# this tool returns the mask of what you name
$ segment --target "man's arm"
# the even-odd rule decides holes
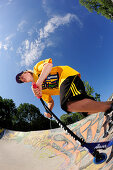
[[[36,85],[42,85],[42,84],[49,74],[51,72],[53,64],[51,63],[46,63],[43,67],[43,68],[38,80],[37,79]]]
[[[47,77],[51,71],[52,69],[53,64],[51,63],[46,63],[43,67],[42,71],[39,77],[39,78],[36,83],[37,87],[36,89],[32,87],[33,93],[34,93],[36,97],[42,97],[42,85],[44,81]],[[53,99],[48,103],[48,107],[51,111],[54,106],[54,102]],[[51,118],[51,115],[50,114],[45,112],[46,113],[44,113],[46,117]]]
[[[54,102],[53,99],[48,103],[48,107],[51,111],[52,110],[54,106]]]
[[[52,110],[54,106],[54,102],[53,99],[48,103],[48,107],[51,111]],[[49,118],[51,118],[51,115],[49,113],[45,112],[44,111],[45,116]]]
[[[42,71],[39,77],[39,78],[36,83],[37,87],[36,89],[32,88],[33,92],[34,93],[36,97],[42,97],[42,85],[44,81],[47,77],[51,71],[52,69],[53,64],[51,63],[46,63],[43,67]]]

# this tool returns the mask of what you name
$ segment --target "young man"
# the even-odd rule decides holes
[[[32,90],[33,92],[36,97],[42,97],[44,101],[48,104],[49,109],[52,110],[53,106],[54,106],[54,102],[51,96],[54,95],[60,95],[60,100],[61,108],[67,112],[88,112],[88,114],[91,114],[99,112],[104,112],[108,113],[112,111],[113,109],[113,101],[111,102],[99,102],[95,101],[93,97],[88,96],[85,90],[84,84],[80,78],[81,76],[79,72],[68,66],[59,66],[53,67],[52,60],[51,58],[41,61],[34,66],[34,70],[32,71],[28,70],[17,74],[16,79],[17,83],[34,82],[36,83],[37,87],[35,90],[32,86]],[[48,112],[44,114],[49,118],[51,117],[51,116]]]

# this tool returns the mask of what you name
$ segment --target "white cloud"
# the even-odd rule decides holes
[[[17,31],[23,32],[22,31],[24,30],[24,26],[28,23],[24,20],[23,20],[18,24]]]
[[[73,21],[77,21],[80,25],[82,25],[81,21],[79,19],[76,15],[68,13],[64,16],[55,16],[50,19],[44,27],[39,30],[39,36],[35,41],[31,42],[29,40],[25,40],[22,44],[22,47],[19,48],[17,52],[21,55],[21,60],[22,58],[21,64],[24,65],[28,66],[34,62],[34,60],[36,60],[41,57],[41,56],[43,52],[46,47],[51,46],[54,44],[48,39],[52,32],[53,33],[54,33],[56,29],[67,24],[68,24]]]
[[[4,41],[1,41],[0,44],[0,49],[2,49],[6,51],[8,50],[12,51],[13,50],[12,43],[12,39],[15,35],[16,34],[11,34],[4,38]]]
[[[32,42],[30,46],[30,50],[27,50],[25,51],[25,55],[23,55],[23,59],[21,64],[26,64],[28,66],[35,60],[37,56],[40,57],[45,47],[45,44],[43,43],[36,42],[38,43],[35,42],[35,43]]]
[[[41,56],[43,51],[45,48],[45,43],[43,43],[39,40],[35,40],[34,42],[30,42],[29,40],[25,40],[22,44],[23,47],[20,47],[17,52],[18,53],[21,55],[21,65],[25,65],[28,66],[33,63],[33,61],[40,57]]]
[[[5,39],[5,41],[10,41],[15,35],[16,34],[12,34],[8,35]]]
[[[30,44],[28,40],[26,40],[25,43],[26,50],[30,48],[29,47]]]
[[[49,34],[54,32],[56,28],[57,29],[59,26],[64,25],[69,23],[73,20],[77,20],[75,21],[79,22],[80,25],[82,25],[82,24],[77,16],[73,14],[68,13],[68,14],[63,17],[59,16],[55,16],[49,20],[44,28],[40,30],[40,39],[45,38],[46,38],[50,35]]]
[[[2,49],[6,51],[8,50],[8,44],[3,44],[1,41],[0,43],[0,51]]]

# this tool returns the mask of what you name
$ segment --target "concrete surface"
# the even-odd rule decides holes
[[[99,165],[95,165],[93,162],[93,157],[86,149],[81,147],[79,142],[76,141],[62,129],[58,128],[59,129],[54,129],[42,131],[26,132],[20,132],[10,131],[6,130],[3,136],[0,140],[0,170],[84,170],[113,170],[113,146],[105,150],[101,150],[100,152],[107,153],[107,161]],[[105,138],[103,138],[105,131],[104,133],[103,123],[105,122],[105,118],[103,113],[97,113],[99,114],[94,114],[72,125],[68,126],[72,131],[80,137],[82,137],[88,142],[106,141],[112,139],[113,136],[112,129],[109,135]]]

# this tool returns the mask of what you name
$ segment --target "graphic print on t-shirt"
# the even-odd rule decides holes
[[[48,76],[44,81],[42,85],[42,89],[44,90],[45,89],[49,89],[58,88],[59,82],[59,77],[58,73],[56,74],[49,74]]]

